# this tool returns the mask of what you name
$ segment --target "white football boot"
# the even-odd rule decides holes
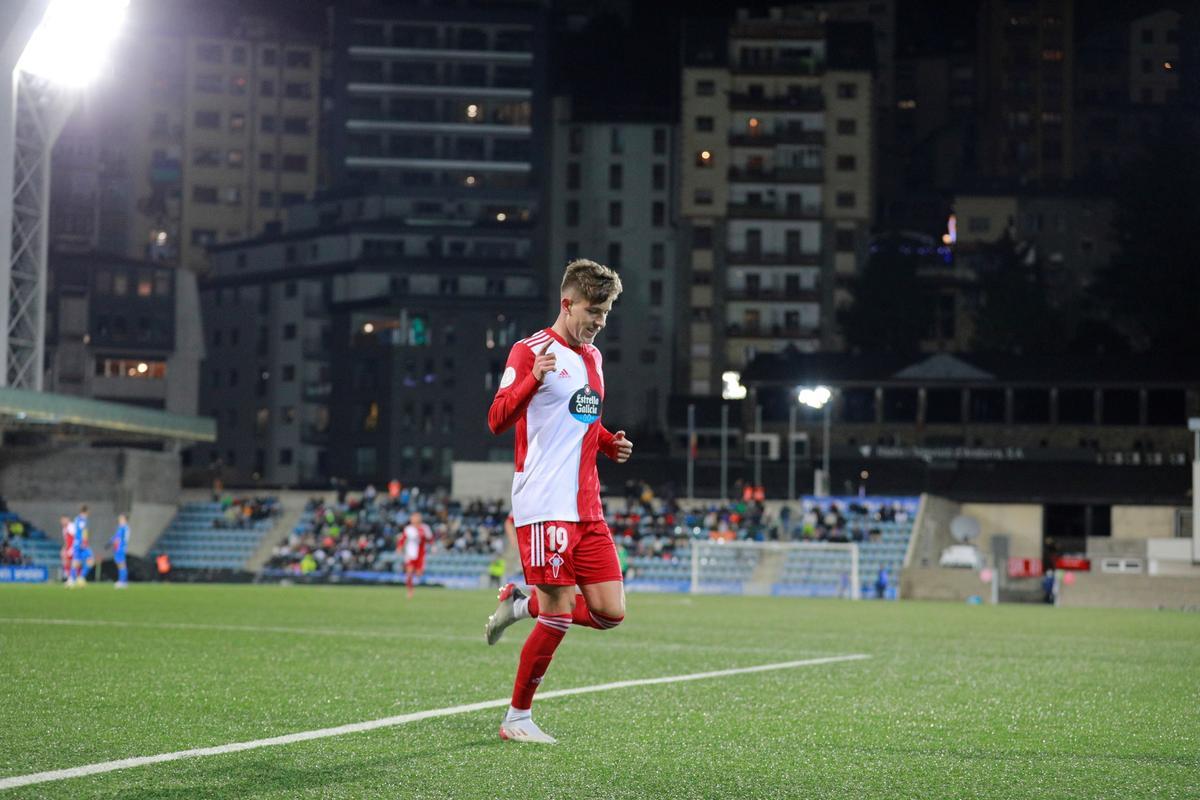
[[[516,600],[526,598],[525,594],[513,583],[508,583],[500,591],[498,595],[499,603],[494,613],[489,617],[485,627],[485,636],[488,645],[495,645],[500,639],[505,629],[519,619],[515,615],[514,605]]]
[[[500,726],[499,733],[501,739],[507,741],[544,744],[557,744],[557,740],[545,733],[529,718],[514,721],[510,721],[506,718]]]

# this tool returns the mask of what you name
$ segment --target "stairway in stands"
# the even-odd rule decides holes
[[[163,552],[167,553],[174,569],[241,570],[259,547],[263,539],[271,534],[279,517],[272,517],[246,523],[247,527],[233,528],[217,527],[216,523],[224,520],[224,509],[219,502],[193,502],[182,505],[178,513],[159,539],[148,551],[151,557]]]

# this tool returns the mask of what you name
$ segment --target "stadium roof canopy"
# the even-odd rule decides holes
[[[216,423],[212,418],[184,415],[119,403],[13,388],[0,388],[0,430],[18,430],[51,434],[74,434],[90,437],[105,436],[162,439],[186,442],[214,442],[216,438]]]

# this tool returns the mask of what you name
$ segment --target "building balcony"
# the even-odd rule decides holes
[[[369,45],[356,45],[347,48],[352,58],[392,60],[401,59],[448,61],[452,62],[471,61],[485,61],[519,64],[533,64],[533,52],[521,50],[506,51],[475,48],[423,47],[389,46],[383,44]]]
[[[747,93],[730,93],[729,98],[729,106],[731,110],[738,111],[772,110],[791,111],[819,111],[825,108],[824,96],[819,91],[801,94],[765,96],[753,96]]]
[[[302,351],[303,357],[307,360],[328,361],[331,359],[330,348],[318,338],[312,337],[308,337],[303,340],[302,345]]]
[[[749,326],[736,323],[732,323],[726,326],[726,335],[730,338],[757,339],[814,339],[819,337],[819,331],[814,328],[789,328],[782,325],[767,325]]]
[[[346,124],[347,131],[356,132],[412,132],[457,134],[475,136],[492,135],[496,136],[527,137],[532,136],[532,128],[528,125],[485,123],[465,123],[448,119],[416,120],[409,119],[401,120],[380,112],[375,113],[352,113]]]
[[[764,288],[752,289],[744,287],[727,289],[725,295],[726,301],[734,301],[802,303],[818,303],[821,299],[820,292],[815,288],[809,289],[791,290],[775,288]]]
[[[825,74],[825,62],[811,59],[781,59],[768,64],[754,64],[744,63],[731,66],[731,72],[736,75],[765,75],[792,76],[800,75],[819,76]]]
[[[822,208],[819,204],[796,206],[780,208],[773,205],[762,204],[734,203],[730,202],[727,208],[727,216],[732,219],[797,220],[818,220],[822,218]]]
[[[328,381],[305,381],[303,384],[302,394],[305,401],[312,402],[326,402],[332,394],[332,383]]]
[[[729,145],[736,147],[772,147],[783,144],[820,145],[825,144],[825,130],[795,130],[783,129],[772,132],[764,132],[760,134],[732,133],[729,137]]]
[[[819,266],[821,262],[821,256],[820,252],[808,253],[796,251],[785,253],[775,253],[756,251],[726,251],[726,262],[730,265],[777,266]]]
[[[755,183],[792,183],[819,184],[824,182],[824,169],[819,167],[813,168],[779,167],[764,169],[757,169],[738,167],[729,167],[728,175],[730,182]]]
[[[378,80],[369,82],[351,82],[347,84],[347,91],[353,95],[391,95],[477,98],[513,100],[527,100],[532,98],[532,89],[527,87],[496,87],[460,85],[450,81],[445,81],[426,83],[409,83]]]
[[[383,169],[451,170],[486,171],[491,172],[528,173],[532,171],[532,164],[528,161],[510,161],[451,159],[427,157],[394,157],[346,156],[344,165],[349,168]]]

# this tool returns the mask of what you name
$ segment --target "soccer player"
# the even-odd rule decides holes
[[[93,554],[89,546],[89,533],[87,528],[88,516],[88,507],[84,504],[72,523],[75,529],[74,547],[72,555],[72,572],[76,585],[86,585],[88,572],[94,564]]]
[[[503,740],[553,744],[557,740],[541,731],[531,718],[532,698],[571,623],[604,630],[618,626],[625,616],[625,597],[617,553],[601,507],[596,461],[599,451],[621,464],[631,457],[633,445],[623,432],[611,433],[600,422],[605,389],[601,355],[593,345],[622,289],[620,278],[612,268],[582,258],[567,265],[562,281],[558,316],[554,324],[514,344],[489,413],[489,428],[497,435],[516,425],[512,510],[525,580],[537,588],[529,598],[511,583],[501,589],[499,605],[484,628],[488,645],[497,643],[506,627],[521,618],[537,619],[522,649],[511,702],[498,731]]]
[[[63,576],[68,587],[73,588],[75,584],[75,578],[73,566],[75,531],[74,523],[66,516],[61,516],[60,521],[62,528],[62,542],[61,557]]]
[[[127,588],[128,582],[128,573],[126,559],[126,554],[129,532],[127,515],[121,513],[118,517],[118,525],[114,534],[111,538],[109,543],[113,548],[113,556],[118,569],[118,579],[115,585],[117,589]]]
[[[404,562],[407,594],[408,598],[413,598],[415,578],[423,575],[426,547],[426,543],[434,538],[432,532],[428,525],[424,524],[420,513],[414,513],[405,527],[402,534],[402,542],[404,549]]]

